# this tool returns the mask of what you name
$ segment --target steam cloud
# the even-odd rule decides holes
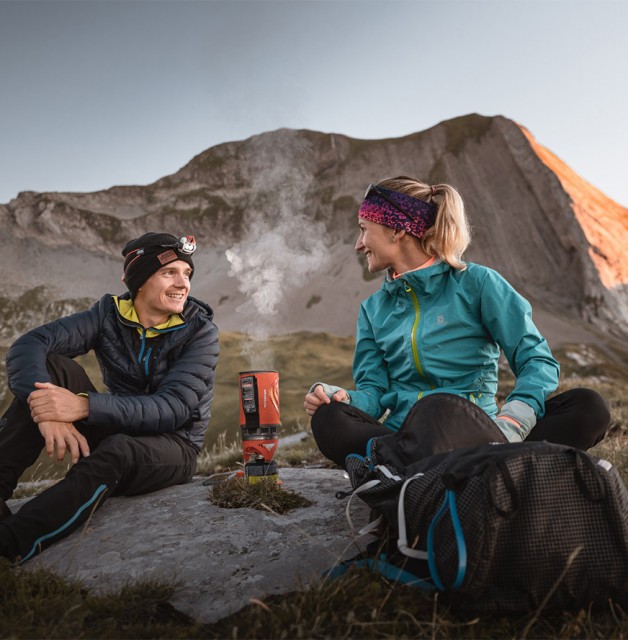
[[[313,221],[313,214],[307,210],[307,195],[314,183],[313,173],[305,167],[312,152],[310,143],[295,132],[279,131],[270,136],[257,137],[251,141],[252,172],[255,177],[252,184],[255,199],[250,203],[255,213],[247,212],[252,221],[249,233],[242,241],[225,252],[231,267],[228,275],[238,278],[240,292],[246,295],[246,301],[236,309],[243,320],[243,330],[248,336],[243,345],[243,353],[251,369],[273,369],[274,355],[267,341],[279,319],[288,315],[289,310],[282,305],[285,292],[293,287],[307,286],[307,276],[322,267],[329,257],[324,224]]]

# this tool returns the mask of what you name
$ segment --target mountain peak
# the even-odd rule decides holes
[[[36,286],[48,287],[56,299],[93,297],[120,286],[119,247],[148,230],[195,234],[209,265],[195,274],[195,294],[215,304],[221,329],[244,330],[242,305],[251,299],[244,282],[235,277],[224,250],[237,248],[241,257],[249,256],[272,236],[275,248],[263,256],[263,266],[273,273],[284,273],[281,302],[268,330],[272,333],[311,330],[347,335],[354,332],[357,303],[378,287],[353,251],[357,210],[366,185],[393,175],[414,175],[432,184],[446,182],[460,189],[472,224],[474,239],[466,258],[497,269],[540,310],[569,322],[586,322],[603,331],[628,332],[628,265],[622,251],[628,241],[626,211],[583,180],[533,138],[527,130],[505,117],[468,114],[404,137],[367,141],[338,134],[284,128],[212,147],[199,154],[178,171],[145,186],[122,186],[91,193],[23,193],[6,205],[0,205],[0,218],[4,231],[0,246],[13,275],[0,284],[0,292],[10,302]],[[287,284],[292,274],[308,281],[307,289]],[[99,268],[89,276],[79,265],[94,260]],[[260,313],[251,307],[249,317],[256,318]],[[308,270],[299,274],[299,264]]]
[[[557,178],[572,201],[572,208],[575,216],[583,230],[589,245],[589,254],[605,287],[609,289],[628,284],[628,261],[626,257],[625,249],[628,244],[628,210],[610,198],[578,175],[563,161],[534,138],[528,129],[520,125],[521,129],[529,141],[535,153]]]

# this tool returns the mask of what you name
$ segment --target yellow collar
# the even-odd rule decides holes
[[[132,300],[128,299],[121,299],[117,296],[113,296],[114,301],[122,317],[131,322],[138,325],[137,330],[141,335],[145,329],[147,338],[156,337],[162,331],[186,323],[180,314],[174,314],[170,315],[167,321],[154,327],[146,328],[142,326],[136,311]]]

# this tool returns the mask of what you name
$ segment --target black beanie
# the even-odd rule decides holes
[[[137,294],[139,288],[156,272],[165,265],[178,260],[186,261],[194,271],[192,255],[196,249],[196,242],[194,236],[186,236],[178,238],[170,234],[149,232],[134,240],[129,241],[122,251],[122,255],[125,257],[124,268],[124,279],[133,299]]]

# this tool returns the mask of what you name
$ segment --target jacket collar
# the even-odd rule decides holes
[[[418,293],[427,294],[434,292],[439,288],[442,281],[442,276],[451,270],[451,266],[447,263],[437,258],[430,266],[405,273],[395,279],[390,271],[387,273],[386,278],[382,284],[382,289],[392,295],[397,295],[405,291],[406,286],[409,286]]]
[[[147,328],[143,328],[141,324],[132,300],[127,298],[121,298],[117,296],[112,296],[119,314],[125,321],[136,326],[139,332],[143,334],[143,329],[146,329],[146,337],[150,338],[155,337],[165,331],[171,330],[185,324],[185,321],[180,314],[171,314],[166,322],[154,327]]]

